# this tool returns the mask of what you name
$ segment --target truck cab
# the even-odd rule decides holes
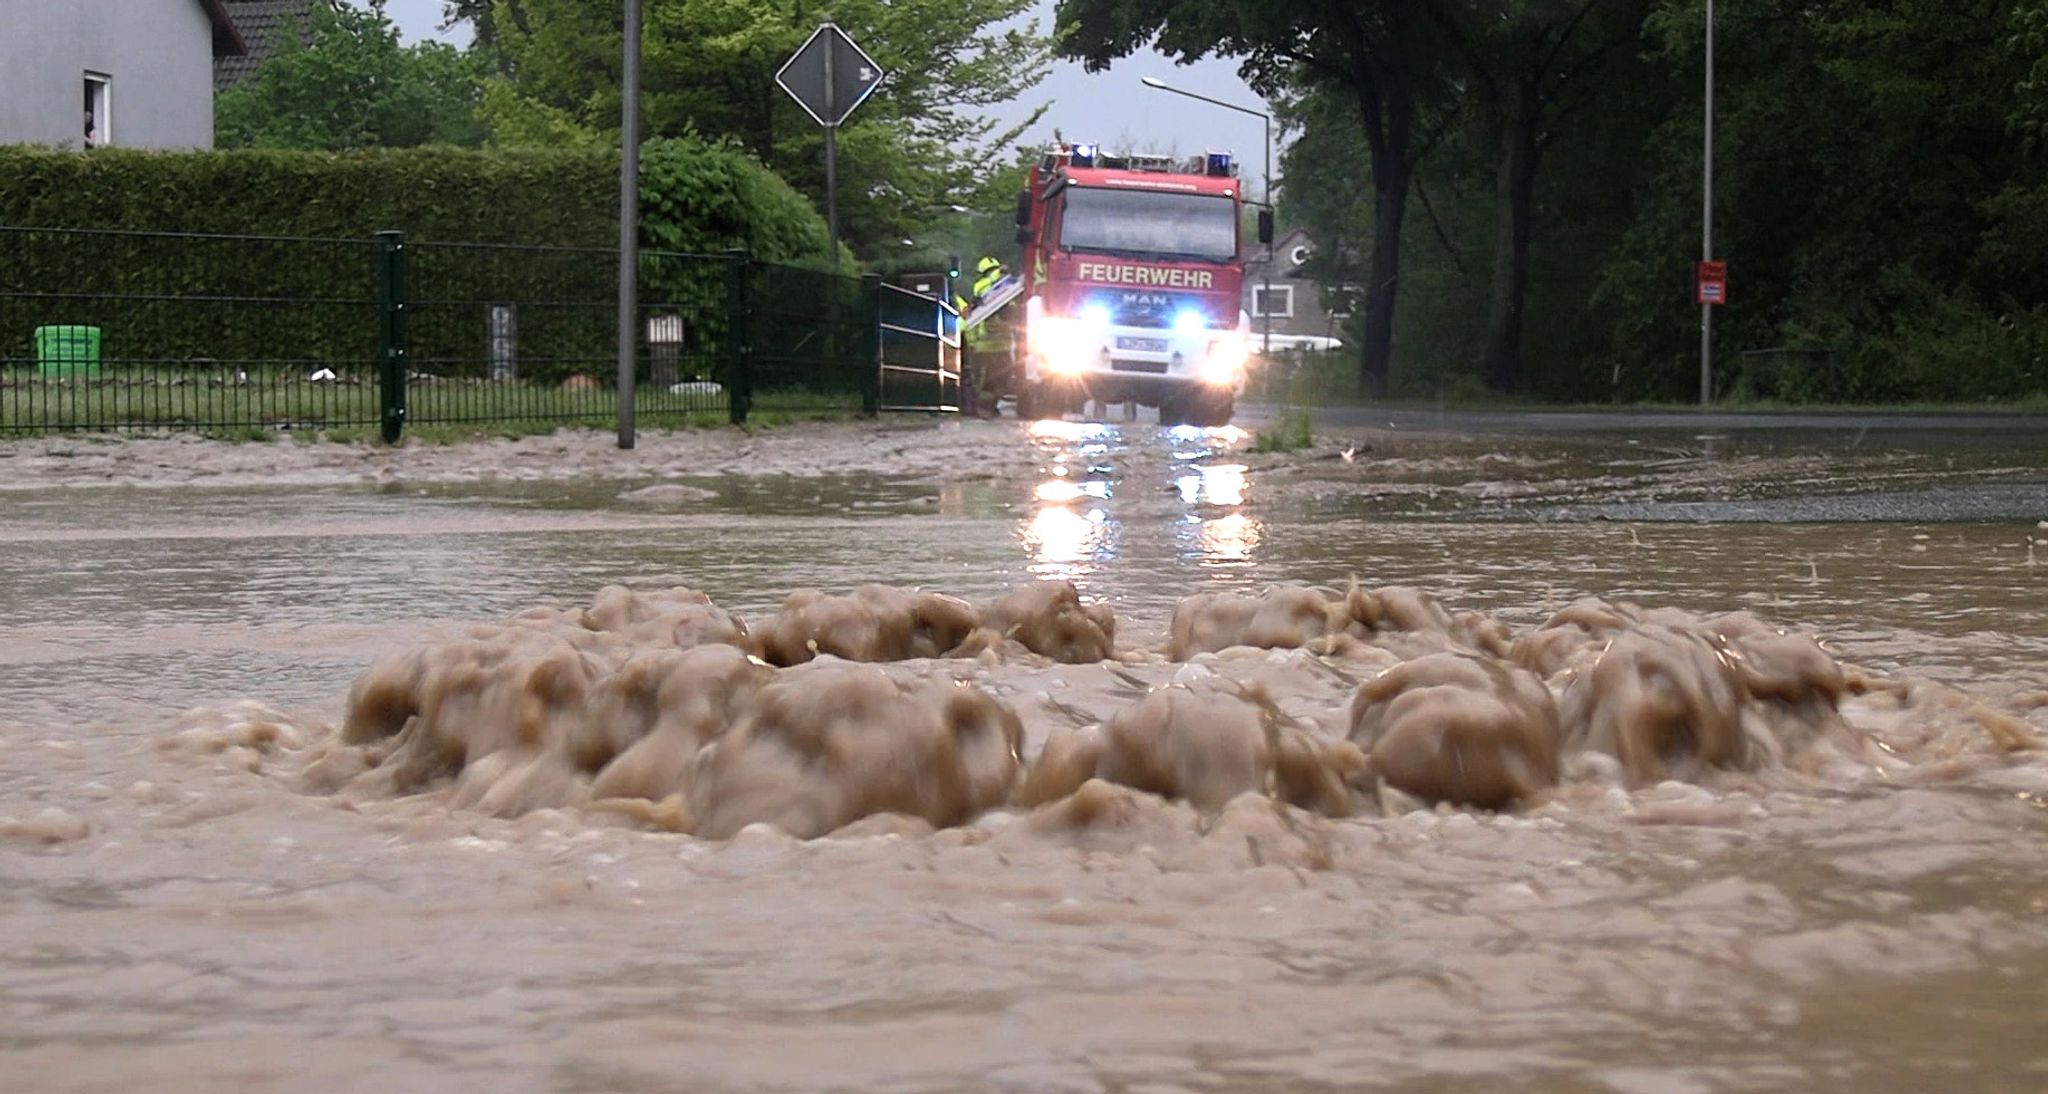
[[[1248,320],[1242,309],[1244,200],[1230,156],[1213,152],[1190,163],[1175,163],[1164,157],[1104,156],[1086,144],[1058,144],[1034,168],[1017,208],[1018,238],[1024,247],[1023,334],[1021,359],[1014,378],[1019,417],[1056,417],[1092,398],[1108,402],[1133,401],[1158,408],[1162,423],[1219,426],[1229,422],[1244,381],[1249,349]],[[1271,233],[1270,214],[1260,215],[1260,234]]]

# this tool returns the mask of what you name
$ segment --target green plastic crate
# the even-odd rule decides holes
[[[96,376],[100,372],[101,328],[91,326],[59,325],[38,327],[34,332],[39,374],[45,376],[85,375]]]

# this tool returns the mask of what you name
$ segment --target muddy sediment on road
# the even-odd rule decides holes
[[[988,481],[1030,478],[1037,456],[1018,423],[973,420],[938,423],[920,420],[799,423],[780,427],[641,431],[634,449],[620,450],[613,432],[573,429],[519,438],[480,438],[444,444],[407,440],[398,445],[309,441],[231,442],[192,435],[144,436],[85,434],[0,441],[0,490],[56,486],[324,486],[404,484],[540,483],[586,480],[630,483],[619,499],[626,504],[659,507],[704,500],[701,488],[671,481],[726,476],[766,478],[861,475],[929,482]]]
[[[301,724],[259,705],[196,711],[164,745],[168,754],[212,757],[360,807],[471,811],[510,819],[549,809],[723,840],[757,824],[806,840],[884,818],[933,830],[959,827],[1004,810],[1034,818],[1026,830],[1190,805],[1186,838],[1197,839],[1226,809],[1266,809],[1293,830],[1430,809],[1526,812],[1682,784],[1709,802],[1785,790],[1842,792],[1946,781],[2039,755],[2044,728],[1953,688],[1881,678],[1837,661],[1814,636],[1784,632],[1745,612],[1710,616],[1588,599],[1525,631],[1478,612],[1453,612],[1417,589],[1276,587],[1257,594],[1204,594],[1183,600],[1161,635],[1122,639],[1113,614],[1063,582],[1038,582],[983,604],[929,592],[870,585],[843,595],[800,589],[771,618],[747,621],[692,590],[603,590],[587,608],[537,608],[459,638],[390,655],[355,679],[338,725]]]

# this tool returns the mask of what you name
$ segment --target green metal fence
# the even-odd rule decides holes
[[[392,231],[364,240],[173,234],[0,226],[0,434],[88,430],[377,430],[394,440],[407,424],[522,422],[598,424],[617,420],[616,250],[411,241]],[[746,418],[755,411],[874,413],[882,404],[881,285],[869,280],[758,261],[743,254],[642,253],[634,413],[648,424]],[[943,338],[927,347],[934,362],[945,357]],[[922,410],[946,403],[942,384]]]

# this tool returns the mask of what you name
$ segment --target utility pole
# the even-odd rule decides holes
[[[623,66],[620,198],[620,231],[618,279],[617,444],[620,449],[635,448],[635,381],[638,334],[637,302],[639,111],[641,32],[641,0],[624,0]]]
[[[1271,313],[1272,301],[1270,276],[1274,261],[1274,242],[1268,239],[1265,243],[1265,261],[1262,267],[1262,290],[1266,303],[1262,310],[1262,323],[1263,335],[1262,358],[1269,361],[1271,356]],[[1264,127],[1264,171],[1262,187],[1262,197],[1269,212],[1273,210],[1271,187],[1271,170],[1272,144],[1270,132],[1271,116],[1262,112],[1261,116]]]
[[[1273,209],[1271,189],[1271,162],[1273,149],[1270,132],[1271,118],[1269,113],[1234,104],[1170,86],[1157,77],[1146,76],[1141,78],[1141,83],[1150,88],[1169,92],[1242,113],[1260,117],[1264,125],[1264,153],[1265,159],[1263,204],[1269,214]],[[1270,274],[1274,261],[1273,240],[1266,240],[1261,291],[1264,297],[1261,317],[1264,341],[1261,353],[1270,359],[1271,311],[1272,304]]]
[[[1714,0],[1706,0],[1703,205],[1702,263],[1712,261],[1714,112]],[[1713,400],[1712,352],[1712,303],[1702,300],[1701,305],[1700,401],[1702,407],[1710,406]]]

